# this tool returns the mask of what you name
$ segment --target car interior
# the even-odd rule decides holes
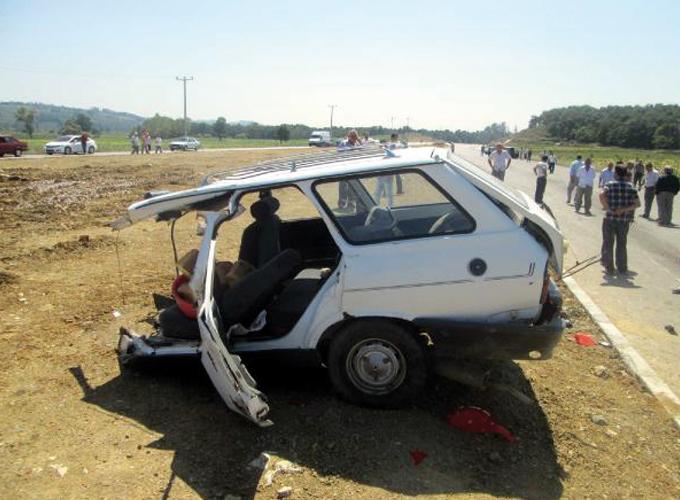
[[[282,221],[277,214],[281,204],[271,191],[264,190],[259,193],[259,199],[250,206],[250,213],[254,221],[243,230],[238,256],[239,262],[247,262],[251,271],[234,283],[216,279],[213,293],[223,330],[227,331],[232,325],[241,324],[247,328],[258,318],[262,311],[266,312],[265,327],[248,336],[248,340],[261,340],[284,336],[292,330],[340,259],[340,253],[324,222],[320,217],[289,220]],[[200,338],[197,320],[185,316],[176,303],[161,311],[157,319],[160,334],[166,338],[196,340]]]

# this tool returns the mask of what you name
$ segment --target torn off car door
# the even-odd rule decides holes
[[[216,242],[214,238],[217,227],[226,214],[208,213],[206,217],[206,229],[199,254],[199,258],[191,282],[191,286],[197,294],[200,306],[197,318],[201,337],[201,361],[218,392],[228,407],[262,427],[271,426],[272,422],[267,418],[269,409],[262,393],[257,390],[255,381],[249,373],[239,357],[229,352],[223,339],[228,334],[220,335],[220,329],[227,326],[220,324],[218,308],[212,293],[214,278],[214,263]]]

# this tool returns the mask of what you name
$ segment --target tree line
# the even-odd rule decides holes
[[[201,136],[213,136],[219,139],[227,138],[248,139],[265,139],[285,141],[290,140],[304,140],[308,139],[312,131],[320,129],[301,124],[266,125],[254,122],[244,122],[230,123],[223,117],[219,117],[215,122],[197,121],[189,121],[187,130],[190,135]],[[381,126],[357,127],[360,136],[381,137],[386,137],[395,132],[403,134],[414,132],[424,136],[429,136],[436,140],[465,143],[489,143],[506,137],[511,133],[504,122],[492,124],[479,131],[414,129],[403,127],[396,130]],[[175,119],[157,114],[146,120],[134,130],[146,129],[153,135],[160,135],[164,137],[174,137],[184,134],[184,121],[180,118]],[[349,131],[355,127],[333,126],[333,136],[337,138],[346,136]]]
[[[610,106],[599,108],[588,106],[573,106],[545,111],[538,116],[532,116],[528,128],[543,127],[551,137],[557,140],[585,143],[596,143],[600,145],[648,149],[680,149],[680,106],[656,104],[643,106]]]
[[[194,136],[213,136],[219,139],[227,138],[277,140],[284,142],[291,140],[307,140],[315,128],[302,124],[265,125],[254,122],[244,122],[230,123],[222,116],[213,122],[188,120],[187,133]],[[366,135],[377,138],[385,138],[395,131],[403,135],[414,132],[420,135],[443,141],[465,143],[489,143],[507,137],[510,132],[504,122],[492,124],[479,131],[414,129],[403,127],[396,130],[381,126],[358,127],[361,137]],[[155,136],[169,138],[183,136],[185,124],[183,118],[173,118],[156,114],[130,129],[129,134],[145,129]],[[75,113],[64,121],[59,130],[61,134],[78,134],[84,131],[96,136],[100,131],[90,116],[84,113]],[[15,111],[15,119],[27,134],[32,138],[38,113],[36,109],[22,106]],[[353,127],[334,126],[332,135],[337,138],[344,137]]]

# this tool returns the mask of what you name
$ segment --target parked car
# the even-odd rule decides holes
[[[519,151],[514,147],[507,146],[506,148],[505,146],[505,150],[510,154],[511,158],[515,159],[519,158]]]
[[[0,137],[0,158],[6,154],[12,154],[17,157],[22,156],[23,152],[28,150],[28,145],[24,142],[17,139],[14,137],[5,135]]]
[[[185,151],[190,150],[198,150],[200,146],[200,142],[196,139],[192,137],[182,137],[172,141],[170,144],[170,151],[181,150]]]
[[[321,131],[313,131],[310,136],[308,142],[309,146],[316,146],[320,147],[329,146],[332,144],[331,140],[331,136],[329,131],[319,130]]]
[[[151,359],[157,362],[183,356],[198,356],[227,406],[261,426],[270,425],[268,405],[242,359],[268,356],[271,361],[326,365],[333,387],[347,401],[377,407],[400,406],[425,389],[431,369],[459,359],[548,359],[562,332],[561,295],[547,271],[549,263],[558,277],[562,270],[563,238],[555,220],[526,194],[517,192],[445,148],[385,149],[371,148],[284,158],[242,169],[211,174],[196,189],[153,195],[130,206],[126,214],[111,225],[116,231],[149,218],[168,222],[195,211],[204,221],[200,246],[194,253],[190,276],[182,280],[185,296],[159,313],[155,332],[147,337],[122,327],[117,348],[121,367]],[[230,265],[216,261],[216,249],[225,243],[220,238],[242,225],[232,222],[245,212],[244,199],[258,197],[249,209],[254,221],[241,232],[240,258]],[[280,218],[276,214],[285,197],[279,192],[292,187],[316,215],[303,219]],[[378,181],[400,174],[407,193],[388,208],[373,192]],[[351,207],[339,206],[338,192],[350,193]],[[220,276],[225,265],[229,272],[241,268],[231,281]],[[295,213],[295,207],[284,207],[283,213]]]
[[[81,135],[64,135],[44,145],[44,152],[49,155],[56,154],[54,153],[67,155],[74,154],[84,154],[81,141]],[[86,153],[93,154],[97,151],[97,143],[90,137],[88,136]]]

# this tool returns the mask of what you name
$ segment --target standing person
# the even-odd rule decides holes
[[[599,176],[598,187],[604,188],[609,181],[615,180],[615,175],[614,166],[613,162],[609,162],[606,168],[607,169],[603,169]]]
[[[87,145],[89,137],[88,133],[84,131],[83,131],[80,138],[82,151],[83,154],[87,154],[88,150],[87,149]]]
[[[354,203],[353,196],[350,185],[347,181],[340,181],[338,184],[338,208],[342,210],[350,210]],[[337,151],[345,151],[361,147],[361,145],[357,131],[353,129],[348,132],[347,137],[338,144]]]
[[[644,212],[641,217],[649,219],[652,205],[655,197],[655,188],[660,174],[653,168],[653,164],[650,162],[645,166],[646,174],[644,180],[645,189],[644,194]]]
[[[482,144],[480,147],[480,156],[484,156],[485,148],[484,144],[483,146]]]
[[[548,157],[548,165],[550,173],[552,174],[554,173],[557,160],[557,157],[552,153],[554,152],[550,151]]]
[[[636,190],[631,184],[625,181],[626,168],[618,166],[615,171],[615,180],[609,182],[600,193],[599,198],[602,205],[606,212],[602,229],[603,236],[602,259],[606,275],[613,275],[615,271],[614,264],[614,246],[616,246],[616,270],[618,274],[624,276],[628,273],[627,256],[627,237],[629,226],[633,219],[634,210],[641,205]]]
[[[155,139],[155,152],[156,154],[160,154],[163,152],[162,147],[162,138],[160,135],[156,135],[158,136]]]
[[[533,170],[536,176],[535,202],[543,206],[543,197],[545,190],[547,182],[548,165],[547,163],[548,157],[544,155],[541,159],[541,162],[537,163]]]
[[[397,133],[392,133],[390,137],[390,142],[388,145],[388,149],[395,149],[404,147],[403,143],[399,141],[399,137]],[[397,195],[404,194],[402,177],[398,173],[394,176],[396,180]]]
[[[145,136],[144,139],[144,149],[146,154],[150,154],[151,148],[151,142],[152,142],[151,138],[151,134],[147,131]]]
[[[375,190],[374,195],[374,199],[377,205],[380,206],[381,199],[384,193],[386,199],[388,208],[393,207],[393,185],[394,181],[393,179],[394,175],[382,175],[377,177],[377,181]]]
[[[672,219],[673,201],[674,196],[680,191],[680,180],[675,176],[671,167],[667,165],[664,168],[664,174],[660,176],[655,186],[655,190],[657,202],[658,220],[658,225],[668,227],[672,226],[671,219]]]
[[[131,141],[132,149],[131,154],[139,154],[140,152],[140,141],[138,136],[136,132],[133,132],[132,136],[131,137]]]
[[[586,158],[584,166],[580,168],[577,175],[578,179],[576,195],[574,202],[575,210],[578,213],[582,204],[584,205],[586,215],[593,215],[590,211],[592,203],[592,194],[595,177],[595,171],[591,165],[592,160],[590,158]]]
[[[531,161],[532,154],[532,150],[530,148],[527,152],[527,161]]]
[[[571,163],[569,171],[569,183],[567,189],[567,204],[571,203],[572,194],[577,185],[578,181],[577,173],[579,169],[583,166],[582,157],[581,155],[577,155],[575,160]]]
[[[645,175],[645,166],[641,160],[637,159],[634,166],[634,178],[633,180],[634,186],[641,190],[643,182]]]
[[[509,153],[504,149],[502,144],[498,143],[495,147],[495,150],[489,155],[488,162],[492,170],[492,175],[502,181],[504,180],[506,171],[510,166],[512,159]]]

